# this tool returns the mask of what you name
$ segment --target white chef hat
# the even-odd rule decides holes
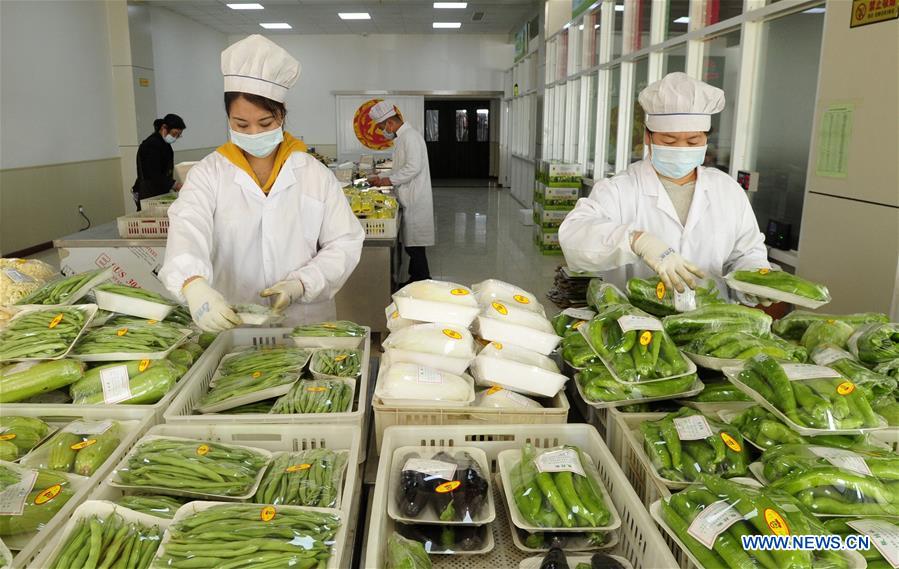
[[[285,50],[270,40],[258,34],[254,34],[233,44],[223,51],[221,57],[221,68],[224,79],[224,92],[240,92],[258,95],[283,103],[289,88],[295,84],[301,72],[301,64]]]
[[[646,128],[654,132],[705,132],[711,128],[711,115],[721,112],[725,106],[725,96],[723,90],[693,78],[682,72],[675,72],[667,75],[660,80],[649,85],[639,95],[639,102],[646,113],[645,124]]]
[[[369,116],[372,121],[377,124],[397,114],[396,108],[393,104],[386,101],[380,101],[369,110]]]

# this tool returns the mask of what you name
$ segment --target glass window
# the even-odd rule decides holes
[[[609,98],[607,123],[609,127],[607,135],[606,163],[602,172],[604,176],[612,176],[615,172],[617,145],[618,111],[619,103],[620,81],[620,66],[616,66],[611,69],[609,77]]]
[[[566,78],[568,74],[568,30],[566,29],[558,36],[557,49],[557,69],[556,80],[560,80]]]
[[[614,13],[614,28],[612,41],[613,45],[612,52],[612,59],[615,59],[621,56],[623,44],[623,21],[624,5],[623,0],[615,0]]]
[[[733,136],[733,127],[740,63],[740,53],[741,33],[739,29],[708,40],[704,46],[702,80],[724,90],[727,103],[724,110],[720,113],[712,116],[711,122],[712,128],[708,141],[708,150],[705,165],[719,168],[724,171],[729,171],[731,159],[731,143]]]
[[[643,159],[645,114],[643,109],[638,100],[639,94],[648,84],[648,57],[643,57],[635,61],[633,116],[632,122],[631,157],[631,162],[635,162]]]
[[[428,142],[435,142],[439,140],[439,111],[435,109],[426,110],[425,139]]]
[[[633,7],[638,11],[634,18],[635,26],[633,40],[632,51],[637,51],[650,45],[650,32],[652,5],[652,0],[640,0]]]
[[[580,72],[581,58],[581,53],[582,47],[581,36],[583,28],[583,23],[572,26],[568,31],[568,70],[569,74],[574,74]]]
[[[587,120],[587,151],[586,158],[589,165],[593,165],[595,151],[597,99],[597,74],[594,74],[588,77]]]
[[[477,109],[476,113],[477,119],[477,142],[489,142],[489,109]]]
[[[685,42],[668,50],[663,51],[663,55],[662,72],[663,76],[673,72],[684,72],[686,68],[686,62],[687,48]]]
[[[591,13],[593,34],[594,35],[593,42],[593,64],[597,65],[600,63],[599,58],[601,41],[600,43],[601,29],[601,12],[598,10],[592,14]]]
[[[468,115],[466,109],[457,109],[455,112],[455,119],[456,141],[459,142],[468,142]]]
[[[666,20],[666,39],[687,33],[689,22],[689,0],[670,0],[668,8],[668,14]]]
[[[598,64],[598,55],[599,39],[598,28],[600,23],[599,12],[594,12],[585,15],[583,21],[583,55],[582,59],[583,63],[583,69],[587,69]]]
[[[580,78],[566,83],[567,91],[567,97],[565,111],[565,137],[563,145],[563,160],[568,163],[577,161],[579,129],[580,96],[581,92],[580,82]]]
[[[706,0],[704,7],[703,19],[706,26],[715,24],[733,17],[738,16],[742,13],[743,5],[743,0]]]
[[[813,126],[814,105],[809,103],[815,100],[824,13],[806,11],[764,23],[767,41],[763,43],[760,55],[760,75],[758,83],[758,105],[766,111],[756,114],[756,133],[755,166],[751,168],[758,172],[758,191],[751,196],[753,207],[760,227],[764,229],[772,219],[792,224],[790,248],[797,249],[806,181],[807,163]]]

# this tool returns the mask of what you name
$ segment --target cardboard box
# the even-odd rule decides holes
[[[534,223],[543,228],[558,228],[573,208],[570,206],[563,207],[553,206],[546,207],[541,204],[535,204],[534,211]]]

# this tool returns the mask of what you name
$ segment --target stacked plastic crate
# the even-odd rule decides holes
[[[551,161],[542,161],[537,171],[534,196],[535,243],[543,254],[561,254],[558,232],[560,226],[565,217],[574,207],[578,198],[583,173],[581,165]]]

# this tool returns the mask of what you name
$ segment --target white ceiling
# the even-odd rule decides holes
[[[265,10],[232,10],[225,5],[229,2],[251,2],[256,0],[145,0],[147,4],[164,7],[227,34],[263,33],[267,35],[286,34],[399,34],[462,33],[469,34],[510,33],[515,31],[529,18],[537,13],[537,0],[470,0],[466,9],[434,9],[431,0],[258,0]],[[338,12],[368,12],[372,17],[367,21],[343,21],[337,16]],[[436,21],[462,22],[462,30],[433,30],[431,24]],[[292,30],[264,30],[259,23],[286,22],[292,26]],[[483,12],[481,21],[472,21],[475,12]]]

